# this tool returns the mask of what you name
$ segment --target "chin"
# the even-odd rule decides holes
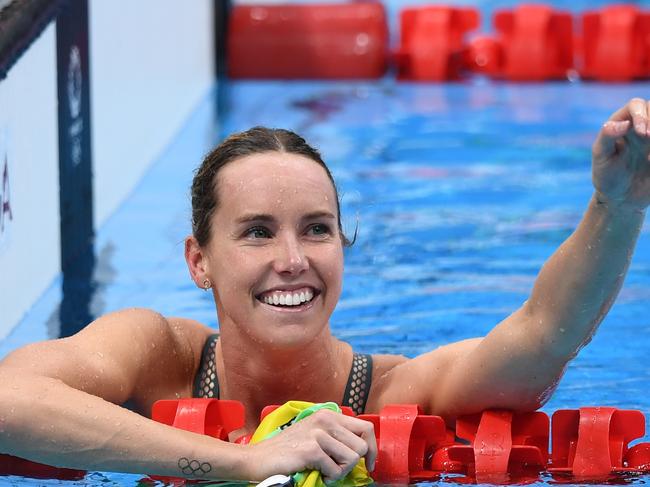
[[[307,326],[303,323],[288,323],[284,322],[268,325],[263,336],[258,336],[256,341],[264,345],[270,349],[282,349],[293,350],[302,348],[316,340],[322,339],[324,334],[323,326],[313,327]]]

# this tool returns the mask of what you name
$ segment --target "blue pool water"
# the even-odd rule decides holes
[[[411,357],[456,340],[483,335],[525,301],[540,266],[577,224],[590,197],[590,144],[607,115],[632,96],[647,94],[650,83],[619,85],[555,83],[518,85],[477,80],[465,83],[440,85],[398,84],[391,80],[370,83],[274,82],[239,82],[228,86],[228,109],[217,124],[215,93],[205,100],[131,196],[98,232],[97,290],[92,309],[97,314],[131,306],[151,307],[167,315],[187,316],[217,326],[212,299],[190,282],[183,258],[183,237],[190,231],[188,190],[193,170],[202,156],[223,134],[260,124],[295,129],[320,148],[340,187],[345,230],[351,235],[358,224],[358,242],[347,251],[344,293],[331,322],[334,332],[362,352],[404,354]],[[572,364],[544,411],[588,405],[606,405],[650,411],[650,369],[647,364],[650,322],[647,311],[650,298],[650,236],[645,225],[623,291],[593,341]],[[0,343],[0,356],[23,343],[50,337],[57,328],[58,282],[50,289],[9,337]],[[83,485],[137,485],[139,476],[95,472]],[[82,485],[78,482],[38,481],[42,485]],[[0,479],[18,485],[32,484],[31,479]],[[646,484],[648,476],[628,480],[633,484]],[[539,483],[546,486],[552,479],[541,478]]]

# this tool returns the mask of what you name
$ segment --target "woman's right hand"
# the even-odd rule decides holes
[[[250,446],[249,466],[252,480],[261,480],[275,474],[283,474],[288,475],[308,469],[314,469],[320,471],[326,481],[333,481],[342,478],[349,473],[362,457],[365,457],[367,469],[373,471],[377,452],[373,423],[327,410],[321,410],[291,426],[272,438]]]

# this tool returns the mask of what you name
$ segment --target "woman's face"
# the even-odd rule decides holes
[[[270,152],[243,157],[228,164],[219,172],[217,187],[219,205],[211,220],[212,237],[205,251],[208,277],[213,284],[221,329],[230,326],[257,342],[271,343],[280,348],[295,346],[306,343],[324,331],[341,292],[343,265],[343,249],[338,227],[336,198],[333,186],[323,168],[310,159],[300,155],[277,152]]]

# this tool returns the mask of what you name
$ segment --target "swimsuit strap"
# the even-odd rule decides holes
[[[203,348],[200,364],[195,379],[194,384],[193,397],[204,398],[219,398],[219,386],[217,374],[215,354],[215,346],[220,334],[216,333],[209,336]]]
[[[356,414],[363,414],[366,404],[371,386],[373,361],[371,355],[365,354],[354,353],[352,364],[344,395],[342,402],[342,406],[350,406]]]

